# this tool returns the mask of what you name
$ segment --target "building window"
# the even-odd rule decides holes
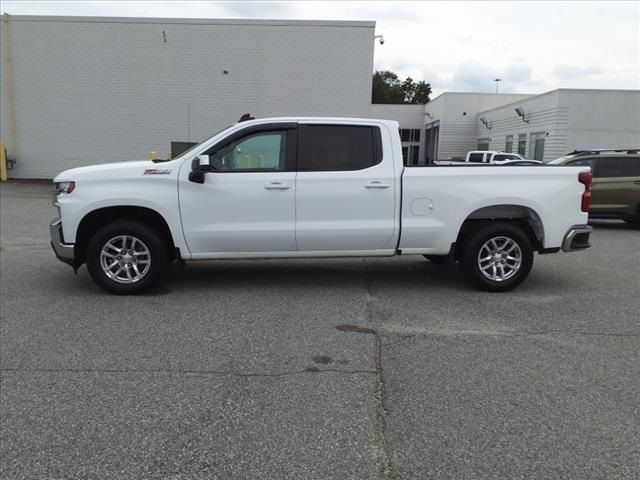
[[[418,165],[419,157],[419,145],[415,145],[410,148],[411,152],[410,159],[411,157],[411,164],[414,165]]]
[[[526,139],[527,135],[525,134],[519,134],[518,139],[518,151],[517,153],[523,156],[527,155],[526,154]]]
[[[512,153],[513,145],[513,135],[508,135],[507,137],[506,135],[505,146],[505,152],[508,153]]]
[[[400,133],[401,141],[404,142],[420,142],[420,133],[421,133],[420,129],[400,129]]]
[[[477,140],[477,150],[487,151],[489,150],[490,140],[489,138],[482,138]]]
[[[532,133],[530,136],[530,147],[529,154],[533,159],[542,161],[544,157],[545,132],[540,132],[538,133]]]
[[[404,165],[418,165],[419,161],[419,145],[413,145],[409,146],[403,146],[402,151],[403,161]]]
[[[419,129],[400,129],[400,135],[402,144],[403,160],[405,165],[417,165],[419,162],[419,153],[421,130]]]

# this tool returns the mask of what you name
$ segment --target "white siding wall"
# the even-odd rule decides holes
[[[519,94],[496,94],[462,93],[447,92],[441,95],[425,106],[425,111],[432,113],[433,119],[427,119],[427,122],[440,121],[438,160],[444,160],[454,157],[464,157],[468,151],[476,149],[477,113],[480,111],[517,100],[529,98],[531,95]]]
[[[479,112],[476,123],[476,138],[491,137],[490,150],[504,150],[506,135],[513,135],[514,139],[513,151],[517,151],[518,134],[527,134],[527,148],[525,156],[533,158],[530,139],[531,134],[542,132],[546,134],[545,139],[544,160],[549,161],[576,149],[628,147],[636,148],[640,147],[640,91],[575,90],[559,89],[493,109]],[[522,107],[529,122],[525,124],[515,111],[515,107]],[[480,121],[481,116],[487,118],[492,130],[487,130]]]
[[[420,129],[424,127],[424,105],[408,105],[386,104],[372,104],[369,117],[373,118],[395,120],[400,123],[400,128]]]
[[[375,22],[357,22],[137,19],[11,16],[9,29],[18,142],[18,161],[11,176],[25,178],[50,178],[65,169],[81,165],[146,157],[150,150],[157,151],[160,157],[168,155],[171,141],[188,141],[187,112],[191,104],[190,141],[200,141],[248,112],[258,117],[292,115],[369,116],[370,107]],[[7,70],[3,47],[1,136],[13,154],[7,111]]]
[[[567,142],[568,152],[577,149],[602,148],[640,148],[640,91],[626,91],[560,90],[560,104],[569,111]]]
[[[522,134],[527,134],[527,142],[525,157],[534,158],[531,150],[530,137],[532,133],[545,133],[545,159],[557,158],[565,153],[567,148],[566,141],[568,122],[568,109],[560,106],[558,91],[553,91],[542,95],[512,103],[505,106],[478,113],[476,123],[476,138],[483,138],[487,137],[491,139],[489,146],[491,150],[504,151],[507,135],[513,135],[514,142],[512,151],[517,152],[518,136]],[[516,107],[523,107],[527,124],[515,112]],[[489,121],[490,131],[485,127],[480,120],[483,116]]]

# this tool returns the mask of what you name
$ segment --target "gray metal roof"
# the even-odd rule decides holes
[[[280,20],[234,19],[185,18],[141,17],[115,17],[93,16],[49,16],[27,15],[12,15],[8,14],[9,22],[66,22],[89,23],[115,23],[138,24],[158,24],[211,25],[237,25],[260,26],[307,26],[330,27],[354,27],[375,28],[376,21],[358,21],[308,20],[294,20],[284,19]]]

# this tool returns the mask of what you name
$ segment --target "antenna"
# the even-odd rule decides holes
[[[495,92],[497,95],[498,91],[499,82],[503,81],[502,80],[501,78],[496,78],[492,81],[496,82],[496,92]]]

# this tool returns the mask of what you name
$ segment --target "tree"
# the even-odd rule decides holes
[[[414,82],[412,78],[408,77],[403,81],[398,78],[396,73],[388,71],[376,71],[373,76],[372,103],[377,104],[425,104],[429,102],[429,96],[431,92],[431,88],[430,84],[424,81]]]

